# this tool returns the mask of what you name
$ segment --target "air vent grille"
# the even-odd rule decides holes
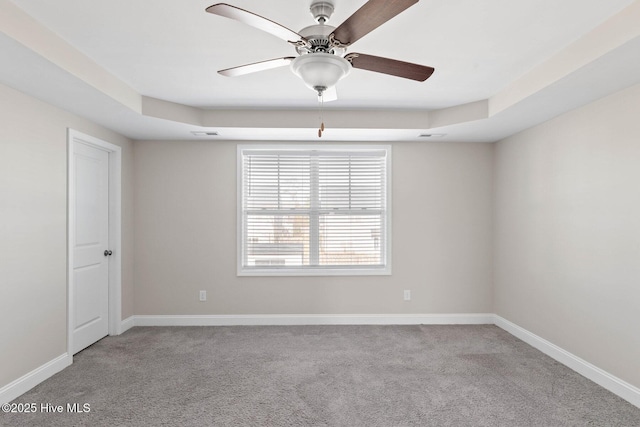
[[[218,132],[214,131],[192,131],[191,133],[195,136],[217,136],[219,135]]]

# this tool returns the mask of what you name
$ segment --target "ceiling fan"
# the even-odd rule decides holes
[[[263,61],[239,66],[218,71],[221,75],[233,77],[289,65],[294,73],[298,76],[325,101],[336,99],[335,84],[354,68],[372,71],[417,81],[424,81],[432,75],[434,68],[387,58],[359,53],[346,53],[347,48],[356,41],[419,1],[420,0],[370,0],[336,28],[326,24],[334,10],[332,2],[313,0],[310,10],[317,23],[296,32],[268,19],[243,9],[225,3],[215,4],[206,8],[206,12],[236,20],[264,31],[282,39],[294,46],[299,56],[291,56]]]

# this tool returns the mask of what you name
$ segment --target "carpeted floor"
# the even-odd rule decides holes
[[[0,425],[9,426],[419,426],[640,426],[640,409],[619,398],[495,326],[314,326],[135,328],[118,337],[108,337],[75,356],[73,365],[21,396],[14,402],[59,405],[64,405],[64,413],[0,414]],[[68,403],[88,404],[90,412],[67,413]]]

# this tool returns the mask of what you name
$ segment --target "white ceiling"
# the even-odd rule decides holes
[[[382,56],[436,67],[433,77],[422,83],[356,69],[338,84],[339,101],[324,105],[329,117],[343,117],[330,138],[349,140],[417,140],[420,133],[447,133],[444,139],[490,141],[530,126],[603,95],[640,81],[640,46],[636,32],[610,44],[589,61],[571,68],[568,74],[549,79],[527,95],[514,100],[501,112],[490,112],[494,97],[506,97],[536,72],[542,77],[546,64],[559,68],[564,52],[572,53],[571,46],[596,32],[624,8],[638,10],[635,0],[423,0],[355,43],[348,51]],[[7,32],[0,39],[4,63],[0,75],[1,82],[84,116],[135,139],[192,139],[191,130],[218,130],[222,139],[269,139],[302,140],[316,138],[311,118],[293,122],[282,119],[262,125],[250,122],[263,111],[275,111],[286,117],[289,111],[309,111],[316,120],[317,97],[286,67],[234,78],[220,76],[216,70],[296,54],[288,43],[241,23],[203,12],[214,1],[48,0],[1,0],[0,7],[16,6],[108,72],[143,98],[141,111],[136,111],[46,53],[46,45],[39,49]],[[270,0],[266,1],[229,0],[230,4],[247,9],[297,31],[315,22],[308,10],[311,1]],[[196,107],[207,118],[195,122],[164,114],[145,114],[145,101],[162,100],[177,104],[176,108]],[[374,124],[362,119],[347,123],[352,112],[374,111],[409,112],[416,118],[413,122]],[[488,111],[482,116],[438,121],[434,116],[473,102],[485,102]],[[335,13],[328,24],[337,26],[362,5],[366,0],[335,0]],[[246,121],[217,119],[210,111],[226,111],[230,109],[248,112]],[[431,115],[429,120],[418,120],[420,112]]]

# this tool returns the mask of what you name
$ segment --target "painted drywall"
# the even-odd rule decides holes
[[[132,142],[126,138],[8,87],[0,84],[0,219],[0,388],[67,352],[67,127],[71,128],[123,147],[123,203],[122,222],[123,230],[122,313],[124,318],[133,314],[133,155]]]
[[[640,134],[640,85],[636,85],[499,142],[495,147],[495,266],[494,293],[496,313],[505,318],[633,385],[640,387],[640,169],[640,144],[638,138]]]
[[[340,277],[236,277],[236,143],[213,141],[136,141],[134,145],[135,201],[135,311],[137,315],[256,314],[481,313],[492,312],[492,187],[493,149],[491,145],[456,143],[393,143],[392,148],[392,237],[392,276]],[[207,302],[198,302],[198,290],[207,290]],[[403,301],[403,289],[411,289],[412,301]]]

